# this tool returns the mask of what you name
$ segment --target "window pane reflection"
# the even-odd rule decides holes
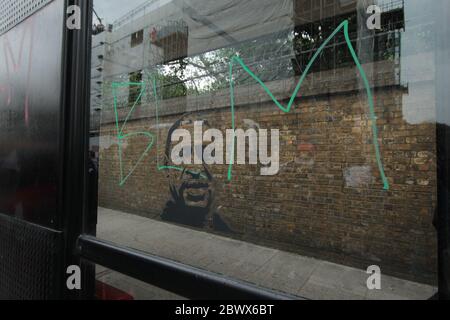
[[[439,92],[439,68],[449,60],[438,54],[440,38],[433,36],[445,21],[439,10],[449,5],[444,1],[268,0],[233,1],[175,0],[148,1],[138,7],[122,4],[118,7],[96,0],[95,4],[105,19],[93,37],[92,88],[92,147],[99,169],[99,237],[191,265],[281,291],[312,299],[428,299],[437,291],[437,236],[433,223],[437,207],[437,119]],[[370,290],[367,284],[369,266],[378,266],[383,275],[382,290]],[[124,16],[109,25],[105,21],[120,9]],[[372,4],[377,6],[375,11],[367,11]]]

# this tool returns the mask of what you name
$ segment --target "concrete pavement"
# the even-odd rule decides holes
[[[382,276],[382,290],[369,291],[366,284],[368,276],[365,271],[298,255],[202,232],[121,212],[99,208],[98,237],[116,243],[189,265],[283,292],[310,299],[345,300],[362,300],[371,299],[394,300],[428,299],[436,293],[437,288],[430,286],[387,276]],[[179,297],[100,267],[97,272],[99,279],[133,294],[138,299],[179,299]]]

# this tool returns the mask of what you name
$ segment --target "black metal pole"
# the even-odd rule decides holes
[[[88,165],[90,104],[90,81],[92,18],[92,0],[65,0],[65,16],[67,7],[74,5],[81,9],[81,29],[64,28],[64,80],[62,116],[62,147],[63,157],[61,206],[60,210],[63,216],[63,229],[65,237],[65,245],[64,270],[69,266],[76,265],[81,267],[83,283],[81,291],[69,291],[66,287],[66,282],[62,280],[64,299],[83,299],[92,298],[94,293],[92,286],[95,274],[91,265],[82,262],[76,252],[76,245],[78,237],[82,234],[88,222],[84,220],[85,213],[89,210],[87,190],[89,169]],[[68,275],[62,274],[64,280]]]
[[[436,88],[437,130],[437,165],[438,187],[438,206],[436,215],[435,224],[438,234],[438,265],[439,287],[439,299],[444,300],[450,300],[450,220],[450,124],[450,92],[448,89],[448,77],[450,73],[450,65],[449,61],[450,53],[450,24],[448,20],[450,13],[450,3],[446,0],[441,0],[435,6],[436,10],[435,15],[435,45],[436,75],[435,84]]]
[[[171,261],[167,259],[150,255],[139,251],[119,246],[109,242],[100,240],[90,236],[80,236],[78,243],[78,249],[81,257],[103,266],[145,282],[157,287],[190,299],[201,300],[300,300],[300,298],[280,293],[219,275]]]

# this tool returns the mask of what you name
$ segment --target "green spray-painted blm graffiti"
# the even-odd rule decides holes
[[[146,89],[151,85],[151,92],[154,97],[156,105],[156,117],[159,122],[159,100],[157,94],[157,81],[155,76],[150,75],[148,81],[140,82],[136,83],[132,82],[116,82],[112,84],[114,99],[114,108],[119,149],[120,175],[120,186],[123,186],[132,175],[148,154],[155,144],[156,136],[149,132],[143,131],[124,134],[125,127],[137,105],[141,99]],[[287,105],[283,105],[274,95],[268,87],[244,62],[240,57],[236,55],[232,57],[229,64],[230,100],[232,119],[232,128],[235,133],[236,127],[236,123],[235,82],[233,78],[234,70],[235,66],[240,66],[245,72],[261,86],[275,104],[282,112],[287,113],[291,112],[302,86],[312,67],[330,41],[340,32],[344,33],[345,41],[363,82],[367,95],[369,107],[369,116],[371,121],[374,150],[379,172],[383,183],[384,190],[390,190],[390,185],[386,176],[378,140],[379,135],[377,125],[377,117],[375,111],[374,97],[366,74],[353,47],[349,34],[349,22],[344,20],[322,44],[313,56],[306,67]],[[123,142],[128,139],[137,136],[143,136],[149,139],[149,143],[141,155],[136,163],[126,175],[123,166]],[[125,87],[136,86],[141,87],[139,95],[122,125],[121,127],[119,121],[117,93],[117,88]],[[228,181],[232,181],[233,177],[234,156],[236,141],[236,134],[232,139],[231,156],[227,175]],[[160,166],[157,160],[157,167],[159,171],[166,170],[171,170],[184,171],[184,168],[175,166]]]

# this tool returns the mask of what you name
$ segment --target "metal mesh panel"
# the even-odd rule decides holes
[[[60,233],[34,225],[2,215],[0,215],[0,299],[40,300],[57,299],[59,290],[57,278],[61,276],[61,270],[59,260],[61,249],[62,237]]]
[[[0,0],[0,35],[6,32],[24,20],[43,7],[54,0]]]

